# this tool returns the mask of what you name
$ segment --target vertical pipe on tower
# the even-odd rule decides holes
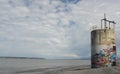
[[[101,20],[101,30],[102,28],[102,18]]]
[[[110,20],[109,23],[109,29],[111,29],[110,26]]]
[[[106,14],[104,12],[104,25],[106,29]]]

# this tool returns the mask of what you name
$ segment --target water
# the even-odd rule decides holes
[[[49,71],[52,70],[67,68],[71,67],[80,66],[82,67],[82,65],[90,65],[90,61],[88,60],[51,60],[37,59],[20,59],[6,58],[8,59],[4,58],[0,58],[0,74],[39,74],[49,70]]]

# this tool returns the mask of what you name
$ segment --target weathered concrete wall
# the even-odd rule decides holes
[[[92,67],[98,67],[111,66],[116,65],[116,38],[114,29],[96,29],[98,30],[93,30],[91,33],[91,54],[92,58],[91,56],[91,61]]]

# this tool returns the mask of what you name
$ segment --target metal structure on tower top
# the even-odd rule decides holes
[[[110,30],[111,28],[111,24],[113,24],[113,29],[115,29],[115,23],[116,25],[115,21],[111,21],[106,18],[106,14],[104,12],[104,19],[101,19],[101,29],[105,29],[103,28],[107,29],[109,27]],[[107,23],[109,23],[109,26],[107,28]],[[103,23],[104,21],[104,25],[103,27]]]

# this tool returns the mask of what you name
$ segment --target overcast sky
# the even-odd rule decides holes
[[[119,57],[120,55],[120,45],[119,47],[120,41],[120,12],[120,0],[0,0],[0,56],[5,56],[26,57],[37,57],[51,59],[77,59],[81,58],[90,57],[91,52],[90,51],[90,27],[94,25],[100,26],[100,21],[103,17],[103,14],[106,13],[108,18],[108,19],[116,21],[117,43],[117,53]]]

